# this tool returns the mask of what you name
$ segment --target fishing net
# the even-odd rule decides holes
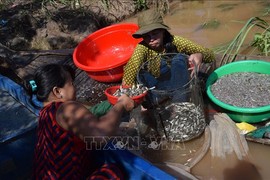
[[[218,157],[225,158],[227,153],[228,154],[235,153],[238,159],[242,160],[244,158],[243,157],[247,156],[249,148],[248,147],[246,140],[244,136],[240,134],[235,124],[226,114],[222,113],[219,113],[214,115],[214,119],[210,122],[211,140],[211,155],[214,157]]]
[[[165,136],[169,141],[174,142],[181,142],[189,140],[194,138],[200,135],[204,130],[206,125],[204,115],[200,106],[196,106],[194,103],[188,102],[182,102],[178,103],[173,103],[165,107],[164,111],[159,112],[161,121]]]
[[[199,136],[204,131],[206,124],[203,109],[203,104],[201,90],[197,76],[197,72],[192,77],[190,70],[189,72],[188,56],[181,54],[172,53],[161,55],[144,63],[139,70],[137,77],[138,82],[149,88],[156,87],[149,91],[146,98],[146,107],[151,112],[155,122],[151,132],[152,136],[154,130],[158,136],[164,137],[171,142],[180,142],[187,141]],[[160,75],[157,79],[153,74],[153,69],[150,69],[156,64],[160,65]],[[147,127],[148,125],[143,124],[140,126]],[[195,65],[195,67],[195,73],[197,70]],[[151,134],[143,134],[146,136]]]
[[[173,101],[175,102],[181,100],[186,97],[183,94],[189,91],[190,84],[193,78],[190,78],[190,73],[188,70],[188,56],[183,54],[169,53],[167,54],[160,55],[152,59],[145,62],[140,68],[137,74],[137,80],[139,84],[142,84],[152,90],[148,92],[147,98],[148,106],[153,107],[162,106],[165,102],[169,101]],[[155,70],[156,66],[160,66],[160,74],[158,78],[155,74],[156,72]]]

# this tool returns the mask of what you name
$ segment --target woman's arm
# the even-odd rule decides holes
[[[140,44],[138,44],[135,49],[132,56],[124,68],[124,73],[122,83],[124,85],[131,85],[136,84],[136,77],[140,67],[144,61],[145,55],[144,56],[146,48],[146,47]]]
[[[212,51],[209,49],[199,45],[189,40],[178,36],[174,36],[174,41],[172,42],[176,45],[178,52],[183,53],[189,55],[189,62],[190,66],[189,70],[193,70],[194,68],[193,64],[194,65],[195,63],[198,69],[199,69],[201,65],[202,62],[208,63],[214,61],[214,56],[213,51]],[[194,72],[195,71],[192,71],[192,75]]]
[[[118,101],[111,109],[107,114],[99,118],[95,117],[85,106],[77,102],[72,101],[66,102],[61,105],[57,111],[56,118],[57,121],[60,126],[65,129],[72,132],[76,135],[83,140],[87,136],[110,136],[114,134],[117,129],[119,125],[122,114],[125,110],[128,111],[132,110],[134,107],[134,101],[127,96],[123,94],[118,100]]]
[[[177,48],[178,52],[187,54],[188,55],[197,54],[196,57],[201,56],[202,56],[202,62],[206,62],[206,63],[214,61],[215,59],[214,55],[212,50],[209,49],[195,43],[189,40],[178,36],[174,36],[174,40],[173,42]],[[198,54],[200,53],[201,55]]]
[[[131,111],[134,107],[135,105],[133,100],[131,99],[126,95],[121,95],[123,96],[119,97],[118,102],[112,107],[108,113],[103,116],[100,117],[98,123],[97,123],[95,128],[100,129],[104,132],[99,135],[105,134],[106,135],[114,135],[119,126],[120,122],[119,120],[120,120],[124,111]]]

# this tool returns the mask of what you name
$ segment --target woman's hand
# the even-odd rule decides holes
[[[196,54],[191,54],[189,57],[188,61],[189,61],[190,68],[187,70],[192,70],[191,74],[193,77],[194,72],[194,68],[195,66],[193,65],[196,65],[198,71],[199,69],[203,59],[203,57],[202,53],[194,53]]]
[[[126,111],[131,111],[135,106],[134,100],[133,100],[129,97],[126,95],[124,94],[118,98],[118,103],[122,103]]]
[[[84,137],[91,136],[110,136],[114,134],[117,130],[119,126],[121,117],[124,111],[131,111],[135,106],[134,102],[131,98],[126,95],[123,95],[118,98],[118,102],[112,107],[108,113],[104,115],[99,118],[95,117],[84,105],[78,102],[72,101],[68,101],[62,104],[58,109],[56,115],[56,119],[58,124],[63,128],[69,131],[71,131],[82,140],[85,140]]]

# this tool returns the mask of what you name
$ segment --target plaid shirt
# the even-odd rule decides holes
[[[129,61],[124,68],[124,72],[123,81],[126,85],[129,85],[136,84],[136,77],[139,70],[142,64],[148,60],[156,58],[159,54],[159,53],[155,51],[150,49],[144,45],[140,43],[141,44],[138,44],[132,56]],[[181,53],[189,55],[196,53],[202,53],[203,55],[203,62],[210,62],[214,61],[214,55],[212,51],[197,44],[193,43],[193,42],[182,37],[177,36],[173,36],[173,43],[176,47],[179,53]],[[160,73],[160,61],[152,61],[155,63],[151,63],[150,67],[149,68],[150,72],[156,77],[159,77]]]

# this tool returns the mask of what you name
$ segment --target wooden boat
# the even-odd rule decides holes
[[[1,127],[0,138],[0,179],[4,180],[17,179],[30,179],[31,175],[32,163],[34,152],[34,148],[36,140],[37,115],[36,115],[15,99],[8,93],[0,89],[0,123]],[[102,162],[106,160],[106,162],[115,162],[122,165],[128,175],[128,179],[165,179],[171,180],[178,179],[177,177],[193,179],[197,178],[186,172],[179,173],[172,175],[162,170],[141,157],[125,149],[118,149],[110,145],[112,147],[103,152],[97,152],[100,153],[104,153],[99,158]]]
[[[0,175],[1,179],[13,179],[20,177],[29,177],[29,173],[31,169],[31,166],[25,166],[26,163],[31,164],[35,139],[35,132],[37,124],[37,117],[31,112],[26,112],[27,114],[31,114],[31,123],[26,124],[21,124],[21,127],[17,127],[14,132],[10,131],[10,134],[0,137]],[[1,68],[0,66],[1,73],[5,74],[15,81],[19,81],[18,77],[23,78],[30,74],[33,74],[37,67],[42,65],[51,63],[66,64],[73,66],[75,68],[72,59],[72,49],[62,50],[42,51],[15,52],[8,49],[4,49],[9,57],[9,62],[0,62]],[[126,151],[117,152],[118,151],[114,151],[117,160],[122,162],[131,174],[130,179],[137,179],[143,177],[162,179],[176,179],[177,173],[173,175],[164,171],[160,170],[157,166],[150,163],[144,159],[136,155]],[[77,99],[91,105],[95,104],[106,99],[106,97],[103,92],[107,87],[121,83],[101,83],[92,79],[83,71],[76,68],[75,86],[77,87]],[[171,171],[178,172],[178,177],[189,179],[197,179],[186,171],[179,171],[184,169],[186,169],[173,164],[165,165]],[[256,59],[264,60],[270,62],[270,58],[259,56],[246,56],[240,55],[235,58],[235,60]],[[269,140],[247,138],[247,140],[270,145]],[[211,66],[210,72],[219,66],[219,60],[222,55],[216,55],[217,62]],[[206,111],[218,110],[218,107],[206,101],[211,106]],[[10,121],[18,119],[23,119],[19,116],[8,119],[8,118],[1,120],[3,124],[3,120]],[[199,157],[194,163],[198,162],[203,157]],[[1,106],[6,103],[1,100]],[[126,158],[123,158],[123,152],[126,154]],[[20,103],[16,108],[21,108]],[[164,164],[158,166],[164,168]],[[144,171],[144,167],[148,169],[148,171]],[[3,110],[0,114],[4,114]],[[6,114],[2,116],[6,118]],[[205,149],[203,153],[207,153]],[[18,111],[13,109],[13,112]]]
[[[36,138],[37,116],[14,98],[7,92],[0,90],[0,141],[0,179],[29,179],[31,176],[32,163]],[[6,49],[12,62],[1,62],[1,65],[5,64],[6,65],[17,64],[11,68],[7,66],[1,66],[1,73],[3,73],[17,82],[20,82],[19,77],[23,78],[33,73],[37,67],[45,64],[52,63],[67,64],[74,67],[71,54],[73,50],[63,50],[34,52],[18,52],[17,56],[13,51]],[[169,179],[197,179],[197,178],[184,170],[176,172],[175,170],[171,173],[165,172],[155,165],[152,164],[145,159],[127,150],[117,149],[106,151],[104,157],[118,163],[122,164],[126,171],[129,177],[128,179]],[[106,88],[115,84],[116,83],[100,83],[93,80],[83,71],[76,69],[75,87],[76,86],[82,89],[77,90],[82,93],[78,95],[78,99],[92,105],[106,99],[106,98],[103,92]],[[86,86],[92,87],[95,91],[94,93],[86,91]]]

